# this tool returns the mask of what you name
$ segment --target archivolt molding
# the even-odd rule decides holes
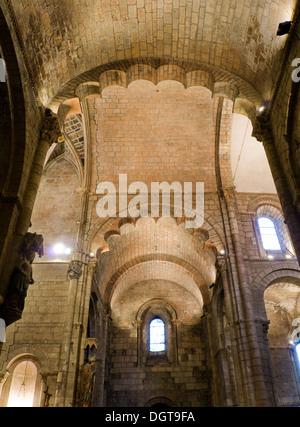
[[[174,308],[169,304],[165,301],[161,299],[152,299],[141,306],[136,316],[136,321],[139,323],[143,322],[149,310],[153,310],[157,308],[161,310],[165,310],[168,314],[169,320],[176,322],[177,318],[177,314]]]
[[[215,275],[216,249],[207,245],[208,233],[203,230],[197,230],[190,233],[182,226],[177,226],[173,219],[172,224],[160,226],[160,221],[156,224],[154,220],[150,218],[140,218],[135,225],[129,223],[125,223],[120,227],[120,231],[111,231],[106,236],[109,252],[98,252],[98,266],[100,271],[98,284],[104,296],[104,303],[109,304],[112,293],[116,283],[126,271],[136,265],[151,261],[156,261],[172,263],[181,266],[191,274],[201,291],[206,304],[209,300],[208,286],[215,281]]]
[[[257,275],[253,282],[252,287],[263,292],[269,287],[276,283],[283,282],[287,282],[296,284],[300,286],[300,271],[296,268],[297,264],[296,262],[292,262],[284,261],[284,268],[279,268],[275,266],[264,269],[264,271]]]
[[[277,195],[260,195],[255,197],[249,202],[247,209],[247,213],[255,215],[257,211],[261,206],[268,205],[275,207],[282,215],[282,209]]]
[[[63,101],[59,104],[57,113],[61,123],[69,116],[80,108],[80,103],[87,99],[92,97],[101,98],[104,90],[109,87],[116,86],[128,88],[131,83],[140,80],[146,80],[157,86],[161,82],[169,80],[180,82],[186,90],[191,87],[205,87],[210,91],[213,97],[225,97],[237,103],[235,108],[235,112],[246,115],[253,122],[255,121],[256,111],[257,107],[261,105],[261,101],[260,97],[253,88],[246,90],[246,83],[229,75],[215,73],[205,67],[196,68],[182,64],[178,65],[174,61],[158,66],[145,63],[130,63],[126,65],[120,63],[108,65],[108,69],[99,72],[97,81],[93,72],[93,79],[89,80],[88,76],[80,78],[80,83],[73,87],[73,95],[65,96]]]
[[[18,361],[22,361],[23,359],[36,361],[40,367],[41,371],[48,372],[53,371],[54,367],[48,355],[48,352],[41,347],[43,346],[31,345],[15,345],[11,347],[11,348],[7,356],[8,363],[6,369],[8,370]]]
[[[100,97],[103,89],[108,86],[117,84],[126,87],[133,81],[141,79],[151,81],[154,85],[164,80],[175,80],[180,82],[187,88],[193,86],[203,86],[208,88],[212,93],[216,82],[216,87],[229,84],[236,87],[240,98],[248,101],[258,107],[262,105],[262,97],[254,87],[240,77],[232,74],[220,68],[197,62],[187,62],[179,60],[164,58],[139,58],[135,59],[112,62],[90,70],[69,81],[67,85],[60,89],[49,104],[49,108],[57,109],[59,104],[70,98],[77,97],[82,101],[85,97],[95,96]]]

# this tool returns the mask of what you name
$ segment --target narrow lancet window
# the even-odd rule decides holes
[[[151,321],[149,328],[150,348],[150,352],[161,352],[165,351],[166,347],[165,328],[165,324],[160,318],[156,318]]]

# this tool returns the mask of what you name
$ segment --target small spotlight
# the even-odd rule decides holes
[[[217,285],[214,283],[210,285],[209,288],[210,289],[212,289]]]
[[[90,260],[91,259],[94,259],[95,255],[95,253],[91,252],[89,255]]]
[[[289,33],[291,29],[293,21],[287,21],[280,23],[278,28],[277,35],[277,36],[281,36],[285,35]]]
[[[225,250],[220,250],[220,254],[223,255],[225,255]]]

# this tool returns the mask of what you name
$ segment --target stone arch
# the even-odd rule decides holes
[[[209,295],[208,288],[207,284],[203,284],[203,278],[199,272],[192,265],[181,259],[175,257],[171,255],[153,255],[149,256],[140,256],[134,259],[132,259],[125,264],[117,271],[112,275],[107,284],[104,295],[103,299],[105,304],[109,306],[114,287],[117,281],[124,273],[135,265],[144,263],[144,262],[157,260],[163,262],[168,262],[176,264],[183,267],[185,269],[193,276],[195,281],[200,287],[203,299],[206,305],[209,301]]]
[[[257,308],[256,306],[257,313],[262,313],[260,314],[266,318],[263,320],[267,320],[264,299],[264,294],[267,289],[271,286],[278,283],[289,283],[293,284],[300,285],[300,272],[296,267],[295,263],[291,262],[286,262],[285,268],[281,268],[271,267],[264,269],[264,271],[257,275],[252,285],[257,292]]]
[[[278,210],[282,213],[282,208],[277,196],[267,195],[261,195],[255,197],[251,199],[247,207],[247,212],[250,214],[255,214],[257,210],[258,209],[263,205],[268,205],[272,206]]]
[[[145,407],[149,407],[149,408],[153,407],[157,408],[162,407],[160,408],[167,407],[176,407],[176,405],[173,400],[170,399],[170,398],[159,396],[152,398],[146,402]]]
[[[13,358],[8,364],[6,370],[6,374],[4,382],[2,387],[1,398],[1,406],[8,406],[11,393],[13,392],[12,388],[15,371],[21,364],[28,363],[32,364],[35,370],[35,377],[34,386],[32,383],[32,406],[36,407],[40,406],[43,398],[42,394],[43,384],[43,374],[41,368],[41,363],[39,359],[35,354],[29,353],[23,353]]]
[[[271,285],[287,278],[293,282],[300,280],[300,271],[296,267],[294,263],[290,262],[285,264],[285,268],[269,267],[259,274],[258,274],[253,282],[253,286],[259,291],[263,292]]]
[[[294,333],[296,334],[299,321],[300,311],[300,277],[290,272],[289,275],[281,277],[277,274],[278,277],[274,278],[264,292],[263,299],[266,315],[265,325],[268,325],[268,343],[271,359],[272,369],[274,372],[274,378],[277,390],[279,406],[291,406],[297,403],[298,383],[299,379],[296,372],[300,368],[294,353]]]

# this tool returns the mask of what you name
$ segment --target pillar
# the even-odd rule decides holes
[[[295,250],[298,261],[300,264],[300,214],[295,204],[287,181],[284,175],[283,169],[281,166],[279,157],[275,145],[271,122],[269,116],[259,116],[257,118],[253,132],[253,136],[263,143],[274,181],[284,214],[286,223],[288,227]]]

